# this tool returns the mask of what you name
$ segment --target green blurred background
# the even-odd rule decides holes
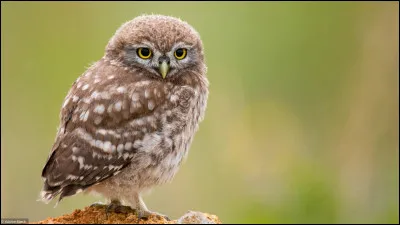
[[[73,81],[93,62],[101,58],[108,40],[122,23],[144,13],[157,13],[175,16],[187,21],[198,30],[204,43],[210,88],[209,102],[205,118],[195,138],[188,158],[171,184],[158,187],[144,198],[149,208],[176,218],[190,209],[217,214],[223,222],[246,223],[399,223],[399,143],[398,139],[399,89],[399,2],[132,2],[1,2],[1,213],[1,217],[28,218],[35,221],[67,213],[102,199],[83,194],[65,199],[54,209],[55,200],[48,205],[36,201],[42,184],[40,174],[54,140],[62,102]]]

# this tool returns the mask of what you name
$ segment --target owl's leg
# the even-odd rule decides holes
[[[148,209],[145,204],[140,195],[138,193],[136,194],[135,195],[136,209],[138,220],[142,219],[143,218],[147,218],[151,215],[153,215],[164,218],[165,219],[168,221],[170,221],[170,219],[165,215],[155,212],[148,210]]]

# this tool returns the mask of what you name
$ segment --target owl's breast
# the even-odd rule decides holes
[[[151,118],[151,121],[157,126],[153,129],[148,128],[146,133],[139,129],[131,132],[136,132],[140,131],[141,135],[133,136],[136,139],[131,141],[132,145],[132,149],[136,150],[130,164],[119,174],[112,178],[106,182],[113,182],[117,180],[120,186],[124,186],[140,190],[150,188],[156,185],[166,183],[171,181],[177,172],[183,160],[186,158],[195,133],[197,131],[199,123],[204,116],[207,100],[207,93],[200,90],[184,86],[182,87],[174,87],[169,95],[167,94],[165,103],[156,107],[153,114],[135,120],[129,123],[128,127],[137,129],[139,124],[144,127],[146,123]],[[125,132],[129,129],[124,129]]]
[[[200,90],[189,87],[179,87],[174,89],[174,93],[168,96],[170,101],[168,107],[160,107],[165,111],[160,114],[160,120],[162,128],[156,132],[146,134],[143,139],[138,147],[138,156],[132,164],[133,165],[142,164],[141,168],[145,168],[140,172],[142,179],[139,183],[143,186],[150,186],[153,184],[161,184],[171,181],[177,172],[182,162],[187,156],[191,144],[194,136],[198,128],[199,123],[204,116],[207,100],[207,93]]]

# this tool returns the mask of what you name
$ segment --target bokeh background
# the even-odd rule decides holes
[[[175,16],[187,21],[198,30],[204,43],[210,83],[210,94],[206,116],[195,138],[188,158],[171,184],[158,187],[144,197],[149,208],[176,218],[190,209],[217,214],[223,222],[248,223],[399,223],[399,110],[399,2],[132,2],[1,2],[1,217],[28,218],[35,221],[67,213],[103,199],[81,194],[63,201],[54,209],[55,200],[48,205],[36,201],[42,184],[40,174],[54,140],[62,101],[74,80],[93,62],[101,58],[108,40],[122,23],[144,13],[157,13]]]

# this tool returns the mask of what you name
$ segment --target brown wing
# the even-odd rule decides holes
[[[101,67],[91,67],[86,74],[75,82],[65,100],[61,113],[61,123],[53,149],[42,172],[44,180],[44,187],[42,193],[43,200],[48,201],[60,194],[60,201],[63,197],[72,195],[90,186],[114,175],[130,164],[137,151],[134,145],[135,140],[140,140],[148,132],[155,132],[162,128],[160,110],[173,85],[161,82],[150,82],[131,75],[127,76],[116,73],[115,68]]]

